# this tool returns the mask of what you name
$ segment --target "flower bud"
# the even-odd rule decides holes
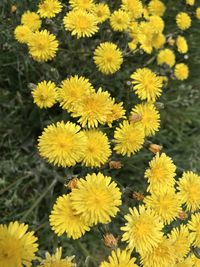
[[[106,233],[103,237],[105,246],[112,248],[115,248],[117,246],[118,240],[110,233]]]
[[[144,195],[142,193],[134,191],[132,195],[132,197],[134,200],[141,201],[144,199]]]
[[[122,167],[122,163],[119,161],[110,161],[109,164],[109,168],[112,169],[121,169]]]
[[[155,144],[150,144],[150,146],[148,148],[151,152],[155,154],[161,151],[163,147],[159,145]]]

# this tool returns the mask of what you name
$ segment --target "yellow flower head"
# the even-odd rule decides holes
[[[126,241],[128,243],[128,247],[131,249],[135,248],[137,252],[143,255],[148,252],[152,251],[152,249],[158,245],[158,244],[162,239],[163,234],[162,232],[163,224],[160,220],[160,219],[154,212],[147,208],[143,205],[141,205],[138,209],[134,207],[132,210],[130,207],[129,211],[130,213],[125,216],[126,222],[125,226],[121,227],[121,230],[125,232],[122,237],[122,241]]]
[[[191,219],[188,223],[188,227],[191,232],[191,237],[193,241],[194,246],[199,247],[200,247],[200,213],[194,213],[196,214],[192,214]]]
[[[127,12],[129,13],[132,18],[137,19],[142,17],[143,9],[142,2],[139,0],[122,0],[122,9],[123,9]]]
[[[62,9],[62,5],[60,1],[56,0],[42,0],[38,7],[38,13],[39,13],[41,18],[51,18],[55,17],[58,13],[60,13]]]
[[[127,29],[129,25],[130,19],[130,18],[127,12],[120,9],[115,11],[114,11],[110,18],[110,24],[113,30],[115,31],[119,31],[121,32]]]
[[[52,124],[45,128],[42,134],[38,139],[38,146],[39,152],[41,156],[49,161],[49,162],[59,166],[66,167],[74,166],[76,163],[81,161],[83,157],[85,149],[86,139],[85,135],[80,131],[80,127],[73,123],[69,122],[65,123],[63,121]]]
[[[20,224],[20,223],[16,221],[14,222],[10,222],[8,226],[3,224],[0,224],[0,266],[3,267],[16,267],[25,266],[29,267],[33,264],[30,263],[36,258],[35,253],[37,252],[38,248],[38,244],[36,243],[37,239],[34,235],[34,232],[27,232],[28,228],[28,226],[23,223]]]
[[[87,138],[86,145],[86,147],[82,162],[85,166],[90,167],[99,167],[107,162],[110,155],[111,155],[110,145],[107,135],[102,132],[98,130],[89,130],[84,132]]]
[[[178,184],[178,188],[180,196],[182,199],[183,203],[185,203],[188,211],[193,211],[193,212],[199,209],[200,205],[200,193],[199,195],[200,189],[200,176],[194,173],[189,171],[190,172],[184,172],[181,178],[179,179]]]
[[[192,239],[189,232],[188,227],[185,225],[180,225],[180,226],[178,229],[177,227],[172,229],[172,230],[168,236],[169,239],[171,240],[175,250],[176,257],[180,260],[182,260],[190,251],[190,247],[192,243]],[[168,211],[168,207],[166,210]]]
[[[138,123],[141,123],[144,130],[145,136],[150,136],[154,135],[156,131],[158,131],[160,127],[160,115],[153,104],[149,103],[141,103],[143,104],[139,104],[134,107],[131,112],[131,116],[137,115],[141,116],[141,121]]]
[[[104,74],[112,74],[119,70],[121,65],[123,61],[122,53],[118,47],[114,43],[108,42],[104,42],[106,43],[102,43],[95,49],[94,54],[94,58],[93,56],[94,61],[97,66],[98,70],[102,72]]]
[[[197,267],[200,265],[195,265],[194,263],[194,259],[190,256],[188,256],[188,257],[181,261],[176,264],[175,267]]]
[[[105,92],[101,90],[101,87],[98,91],[84,96],[80,98],[80,100],[75,103],[74,108],[72,115],[74,117],[80,117],[78,121],[83,127],[87,125],[89,129],[90,128],[98,127],[98,124],[105,124],[107,120],[107,118],[111,113],[112,109],[113,101],[110,96],[110,95],[106,90]]]
[[[84,222],[83,221],[80,217],[81,216],[75,215],[75,214],[72,208],[72,204],[70,199],[70,195],[69,194],[67,195],[63,195],[57,198],[56,202],[53,207],[53,208],[49,217],[50,224],[53,231],[59,236],[60,236],[65,233],[66,233],[68,238],[77,239],[84,235],[86,231],[90,231],[89,225]]]
[[[191,6],[193,6],[195,4],[195,0],[186,0],[186,4],[187,4]]]
[[[196,10],[196,17],[199,21],[200,19],[200,8],[199,6]]]
[[[148,22],[150,26],[151,27],[154,34],[157,33],[162,33],[164,29],[165,24],[163,19],[161,17],[154,15],[152,16],[150,16],[148,20]]]
[[[176,257],[175,252],[173,245],[171,241],[164,237],[163,237],[162,241],[150,252],[148,252],[142,256],[141,262],[143,267],[170,267],[175,266],[176,261]]]
[[[144,142],[144,130],[141,124],[134,123],[130,123],[127,121],[123,121],[116,129],[114,133],[114,139],[115,145],[114,150],[115,150],[117,154],[127,155],[129,157],[133,154],[134,154],[141,149]]]
[[[183,54],[188,52],[188,47],[187,40],[182,36],[178,35],[177,39],[176,40],[177,49],[179,53]]]
[[[28,43],[30,37],[32,33],[32,32],[29,27],[28,27],[24,25],[20,25],[16,27],[14,31],[15,39],[20,43]]]
[[[121,102],[119,103],[113,103],[111,107],[111,113],[109,113],[107,117],[106,122],[111,128],[113,121],[118,120],[122,118],[125,118],[125,111],[122,105],[124,104]]]
[[[72,203],[72,206],[76,214],[80,216],[86,222],[90,224],[104,223],[108,223],[111,221],[111,217],[115,217],[120,208],[118,208],[121,204],[121,193],[116,183],[111,180],[111,177],[104,176],[102,173],[94,174],[88,174],[84,179],[82,178],[78,181],[76,189],[75,187],[70,194],[70,198]]]
[[[21,20],[21,24],[23,24],[23,25],[28,27],[31,31],[35,31],[40,29],[41,25],[41,21],[39,16],[38,14],[34,12],[27,11],[22,15]]]
[[[190,28],[191,24],[191,20],[190,16],[186,13],[185,12],[181,12],[177,14],[176,19],[176,23],[179,29],[180,28],[181,30],[185,30],[189,28]]]
[[[99,29],[97,25],[98,22],[95,16],[91,13],[89,13],[83,10],[78,10],[73,10],[68,12],[64,18],[63,21],[66,31],[71,31],[71,35],[76,35],[77,38],[86,37],[90,37],[95,34],[98,30]]]
[[[173,163],[170,157],[169,157],[164,153],[163,152],[160,156],[158,152],[154,158],[153,158],[149,164],[150,168],[146,170],[145,174],[145,178],[148,180],[149,186],[147,190],[151,192],[151,193],[155,193],[157,191],[159,192],[163,190],[163,188],[173,188],[173,187],[175,183],[174,176],[175,178],[176,172],[175,174],[176,167]]]
[[[148,22],[142,21],[139,26],[139,31],[137,37],[138,40],[140,44],[140,48],[144,50],[146,53],[151,54],[153,49],[152,39],[154,34],[154,30],[150,23]]]
[[[166,39],[165,35],[161,33],[156,33],[158,34],[153,34],[152,39],[152,45],[155,49],[159,49],[162,48],[166,41]]]
[[[82,76],[74,75],[76,76],[71,76],[71,77],[63,81],[62,82],[59,91],[58,89],[58,94],[60,105],[62,108],[68,110],[68,112],[74,111],[73,110],[73,106],[76,105],[76,101],[77,101],[83,96],[91,93],[94,92],[94,89],[92,85],[89,80]]]
[[[91,11],[94,7],[95,5],[93,0],[69,0],[69,3],[74,10],[82,10],[86,11],[91,12]]]
[[[33,59],[39,62],[45,62],[54,58],[58,49],[58,42],[56,39],[55,35],[46,30],[41,30],[43,31],[37,31],[34,33],[32,33],[30,37],[28,42],[29,52]]]
[[[43,108],[49,108],[53,106],[57,101],[58,96],[56,84],[54,82],[48,81],[43,81],[39,83],[38,84],[35,89],[32,90],[32,94],[34,101],[34,102],[38,107]]]
[[[189,74],[189,69],[187,65],[183,63],[180,63],[175,65],[174,73],[175,77],[179,80],[184,80],[188,78]]]
[[[165,64],[169,66],[170,67],[172,67],[175,63],[175,55],[173,51],[170,49],[166,48],[162,50],[158,53],[157,60],[158,65],[162,65]]]
[[[104,3],[97,3],[99,4],[95,4],[91,11],[95,16],[98,22],[98,23],[102,23],[108,19],[110,15],[110,10],[108,5]]]
[[[133,89],[140,99],[143,100],[151,101],[155,102],[158,96],[159,97],[161,94],[161,90],[163,83],[162,78],[159,76],[158,76],[148,68],[140,68],[136,70],[131,76],[133,87]]]
[[[164,190],[157,192],[152,193],[149,197],[148,195],[144,200],[144,203],[156,213],[161,218],[165,225],[166,224],[170,224],[178,216],[182,209],[181,206],[182,203],[179,196],[173,190],[169,189],[164,189]]]
[[[148,9],[150,14],[152,15],[163,16],[164,12],[165,12],[166,8],[163,2],[158,0],[151,0],[148,5]]]
[[[117,249],[116,251],[112,251],[110,256],[108,257],[108,261],[105,261],[100,264],[100,267],[124,267],[122,266],[131,267],[137,267],[139,266],[135,264],[136,258],[131,257],[131,253],[130,251]]]

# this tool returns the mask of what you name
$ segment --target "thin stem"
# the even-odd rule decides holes
[[[90,258],[90,259],[94,265],[95,266],[97,266],[97,264],[94,258],[90,255],[88,251],[85,247],[85,246],[82,245],[80,241],[77,240],[76,243],[81,252],[85,257],[86,258]]]

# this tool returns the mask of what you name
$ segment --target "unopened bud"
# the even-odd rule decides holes
[[[163,147],[160,145],[154,144],[150,144],[150,146],[148,148],[151,152],[155,154],[161,151]]]
[[[133,199],[134,199],[138,201],[142,201],[144,199],[144,195],[142,193],[138,192],[135,191],[135,193],[134,191],[132,195]]]
[[[167,41],[170,46],[174,46],[175,42],[175,41],[171,36]]]
[[[142,116],[140,114],[134,113],[131,115],[130,114],[129,121],[134,123],[137,122],[141,121],[142,120]]]
[[[12,13],[16,12],[17,8],[17,6],[16,5],[12,5],[11,7],[11,11]]]
[[[103,237],[105,246],[112,248],[115,248],[116,247],[118,242],[117,238],[114,237],[113,234],[109,233],[105,234]]]
[[[110,161],[109,164],[109,168],[112,169],[121,169],[122,167],[122,163],[119,161]]]
[[[69,182],[65,184],[65,188],[66,187],[71,190],[77,187],[78,178],[72,178]]]
[[[188,214],[184,211],[182,210],[180,213],[179,211],[178,218],[183,221],[187,219],[188,218]]]

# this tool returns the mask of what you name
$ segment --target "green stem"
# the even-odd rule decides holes
[[[4,188],[0,191],[0,195],[4,194],[4,193],[10,189],[16,184],[20,181],[21,181],[31,176],[27,175],[22,177],[18,179],[17,179],[12,183],[8,185],[8,186]]]
[[[97,266],[97,264],[95,260],[89,253],[87,249],[82,245],[80,241],[76,241],[76,243],[81,252],[85,257],[86,258],[90,258],[91,262],[95,265],[93,266]]]

